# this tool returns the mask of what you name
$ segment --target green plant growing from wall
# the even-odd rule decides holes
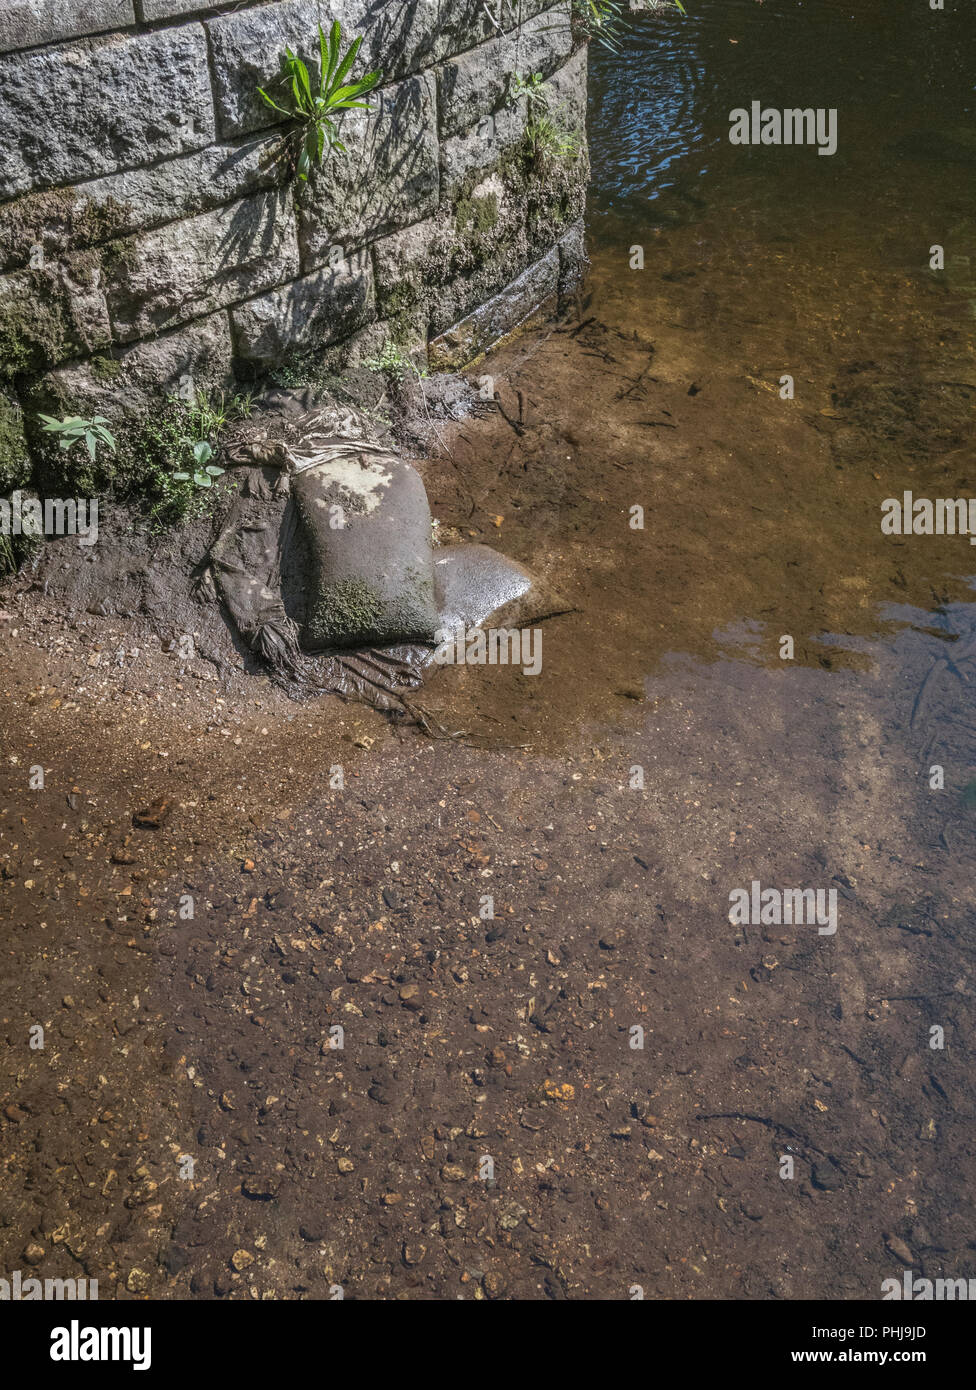
[[[156,494],[157,500],[150,513],[151,522],[161,524],[176,522],[199,514],[200,494],[209,491],[226,470],[213,463],[219,438],[229,424],[248,417],[251,412],[251,396],[236,396],[228,402],[223,393],[213,399],[206,392],[198,392],[190,402],[171,397],[164,412],[144,429],[141,443],[151,464],[147,481],[150,491]]]
[[[217,451],[223,431],[252,412],[250,395],[223,396],[199,392],[189,400],[173,396],[119,422],[111,452],[96,441],[97,458],[85,447],[77,447],[79,424],[100,424],[101,416],[87,422],[75,417],[62,421],[40,416],[54,426],[69,425],[70,433],[53,428],[39,434],[37,442],[50,441],[36,456],[35,475],[40,491],[65,496],[111,497],[115,502],[128,503],[157,530],[205,515],[219,493],[213,486],[224,470],[217,467]],[[76,403],[64,401],[68,409]]]
[[[529,114],[548,110],[548,98],[542,74],[537,72],[524,77],[517,73],[511,73],[509,81],[509,98],[513,104],[524,97]]]
[[[580,140],[576,133],[566,126],[557,112],[552,109],[548,92],[541,74],[537,73],[524,77],[516,73],[511,75],[509,83],[509,99],[512,104],[524,99],[526,106],[526,124],[524,138],[525,153],[531,163],[539,168],[555,162],[570,161],[576,158],[580,148]]]
[[[388,338],[379,354],[363,360],[363,366],[368,370],[378,374],[386,374],[401,378],[412,373],[421,381],[427,376],[426,370],[420,369],[400,345]]]
[[[286,91],[281,100],[291,102],[286,106],[273,99],[265,89],[258,88],[259,95],[272,110],[294,122],[297,128],[296,177],[301,182],[307,182],[312,168],[322,164],[326,150],[343,154],[348,152],[339,137],[337,118],[347,111],[357,109],[371,111],[375,109],[359,99],[374,89],[381,80],[382,73],[373,71],[356,80],[347,81],[363,41],[362,36],[355,38],[343,58],[341,24],[335,20],[327,37],[319,24],[319,45],[320,67],[314,84],[307,65],[290,48],[286,48],[279,81]]]
[[[44,422],[42,427],[44,432],[58,435],[61,448],[66,451],[81,443],[85,444],[92,461],[96,460],[99,445],[105,445],[113,454],[116,450],[116,440],[107,428],[108,420],[100,415],[96,415],[90,419],[71,417],[61,420],[39,413],[39,418]]]
[[[620,53],[623,36],[630,22],[626,5],[619,0],[572,0],[572,21],[575,32],[586,42],[592,41],[614,53]],[[674,7],[683,15],[688,15],[681,0],[657,0],[661,8]]]

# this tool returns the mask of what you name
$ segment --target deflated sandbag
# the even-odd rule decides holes
[[[416,470],[381,446],[334,437],[316,440],[313,454],[293,460],[292,490],[312,558],[302,644],[309,651],[409,641],[432,641],[439,624],[434,589],[431,515],[423,483]]]
[[[438,627],[442,631],[477,628],[488,625],[519,628],[571,610],[572,606],[549,584],[515,561],[481,544],[465,544],[434,549],[435,590],[439,615]]]
[[[285,609],[280,589],[281,529],[288,496],[278,485],[274,471],[258,467],[237,469],[237,493],[197,580],[197,598],[221,597],[244,643],[279,674],[290,672],[299,655],[298,628]]]

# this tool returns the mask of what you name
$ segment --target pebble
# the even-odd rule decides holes
[[[897,1236],[892,1234],[885,1234],[885,1243],[890,1253],[904,1265],[914,1265],[914,1256],[906,1243]]]
[[[842,1175],[830,1164],[817,1164],[813,1166],[811,1177],[814,1186],[823,1191],[835,1191],[841,1188],[843,1184]]]
[[[277,1195],[280,1187],[280,1179],[275,1174],[253,1174],[244,1178],[242,1185],[242,1191],[245,1196],[253,1200],[270,1201]]]
[[[516,1202],[511,1202],[500,1211],[498,1223],[501,1229],[508,1231],[514,1230],[527,1214],[527,1209]]]
[[[415,984],[406,984],[399,989],[399,998],[404,1007],[413,1012],[419,1012],[422,1007],[422,1001],[420,987]]]

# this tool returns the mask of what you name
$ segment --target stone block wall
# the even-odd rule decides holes
[[[0,10],[0,448],[0,492],[13,457],[20,457],[22,417],[40,406],[137,413],[162,393],[224,387],[299,357],[328,352],[340,367],[396,345],[444,368],[466,364],[574,278],[583,260],[586,54],[573,37],[570,0],[270,0],[216,6],[201,0],[8,0]],[[289,165],[287,131],[255,92],[274,81],[286,45],[314,60],[318,24],[336,19],[343,25],[344,43],[365,36],[356,73],[375,68],[384,74],[370,112],[350,112],[341,130],[349,155],[330,157],[305,186],[296,183]],[[531,108],[509,94],[511,74],[541,73],[561,131],[576,136],[570,151],[533,156],[525,136]]]

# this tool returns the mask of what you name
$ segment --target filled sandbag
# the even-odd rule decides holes
[[[315,439],[313,451],[303,458],[292,458],[292,492],[311,557],[301,646],[310,651],[410,641],[431,642],[439,625],[434,586],[431,515],[424,485],[417,471],[382,446],[333,436]]]
[[[524,627],[572,607],[546,580],[484,545],[433,546],[430,510],[421,477],[379,438],[375,422],[352,406],[305,392],[277,389],[253,404],[253,412],[224,442],[221,461],[232,469],[238,492],[202,572],[199,597],[220,596],[241,639],[269,666],[271,675],[296,699],[327,691],[423,719],[407,696],[420,688],[443,631],[486,626]]]

